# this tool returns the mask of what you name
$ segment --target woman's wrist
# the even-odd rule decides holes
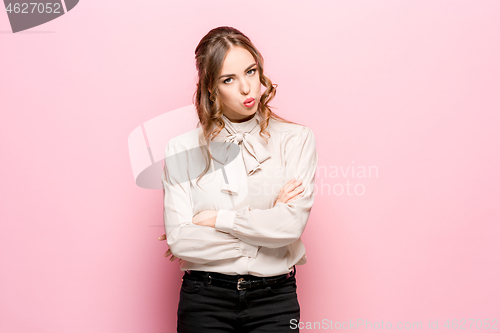
[[[201,212],[194,216],[192,221],[193,223],[201,226],[205,226],[215,228],[215,224],[217,217],[218,211],[210,210],[205,210]]]

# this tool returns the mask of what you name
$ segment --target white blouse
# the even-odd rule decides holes
[[[164,191],[164,221],[168,244],[173,255],[184,260],[179,269],[210,271],[233,275],[248,274],[265,277],[289,273],[295,265],[303,265],[307,261],[305,248],[300,238],[306,226],[314,200],[315,175],[318,159],[313,131],[307,127],[271,119],[266,129],[271,136],[267,142],[259,135],[261,115],[257,111],[252,119],[239,123],[232,122],[224,116],[225,127],[210,144],[213,157],[209,171],[200,179],[200,175],[206,165],[199,144],[199,136],[203,134],[201,127],[171,139],[166,146],[162,179]],[[305,190],[300,197],[285,204],[280,202],[273,206],[282,187],[293,178],[301,180]],[[192,217],[204,210],[218,210],[215,228],[193,224]]]

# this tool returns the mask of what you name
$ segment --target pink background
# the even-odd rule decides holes
[[[106,332],[175,332],[181,274],[178,263],[162,257],[168,245],[156,239],[163,234],[162,191],[142,189],[135,184],[126,140],[134,128],[171,110],[191,104],[195,81],[194,50],[201,37],[215,26],[232,25],[247,34],[264,54],[267,75],[280,86],[273,106],[279,115],[314,129],[319,156],[316,201],[303,238],[309,262],[296,270],[302,321],[364,322],[422,323],[422,329],[402,329],[407,332],[428,331],[428,322],[439,320],[438,332],[456,331],[444,326],[447,320],[467,321],[461,332],[500,332],[500,222],[499,128],[500,122],[500,1],[428,1],[123,1],[81,1],[71,12],[41,26],[12,35],[5,10],[0,11],[0,86],[2,179],[0,222],[0,332]],[[490,324],[497,319],[497,329],[469,329],[471,318]],[[374,331],[362,325],[358,332]],[[357,172],[366,167],[366,178]],[[368,175],[370,165],[378,171]]]

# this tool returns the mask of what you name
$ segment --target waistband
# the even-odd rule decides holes
[[[226,288],[240,290],[251,289],[278,284],[283,282],[296,275],[296,268],[294,264],[292,271],[287,274],[265,277],[260,277],[252,275],[231,275],[214,272],[189,270],[185,271],[184,278],[190,278],[210,284],[217,285]]]

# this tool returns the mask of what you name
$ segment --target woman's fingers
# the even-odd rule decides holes
[[[294,196],[299,195],[297,194],[301,194],[304,192],[305,188],[302,186],[300,186],[296,188],[291,194]]]
[[[179,261],[183,260],[179,258],[174,255],[172,253],[170,249],[168,249],[166,253],[163,255],[166,257],[170,256],[171,254],[173,255],[169,258],[170,261],[174,261],[175,259],[179,259]]]
[[[286,184],[285,184],[281,190],[282,193],[286,194],[291,192],[295,190],[297,186],[299,186],[301,183],[301,181],[297,181],[292,179]]]
[[[300,179],[299,181],[292,179],[286,184],[285,185],[283,188],[285,191],[286,192],[291,192],[293,190],[303,182]]]
[[[171,261],[175,261],[173,260],[178,259],[179,263],[183,263],[181,262],[185,261],[173,255],[172,253],[170,249],[171,248],[169,248],[164,255],[166,257],[170,256],[171,254],[172,256],[168,259]],[[164,234],[162,237],[165,236]],[[160,239],[161,241],[161,236]]]
[[[172,255],[170,259],[170,261],[176,260],[174,259],[177,258],[177,257],[173,255],[170,249],[168,249],[166,253],[163,255],[166,257],[170,256],[171,255]]]
[[[304,188],[303,188],[294,195],[287,200],[287,202],[292,201],[296,199],[297,199],[303,195]]]
[[[299,185],[303,182],[299,180],[292,179],[283,186],[278,195],[278,197],[275,202],[274,205],[279,202],[285,203],[296,198],[298,194],[302,193],[304,191],[304,187]]]
[[[171,248],[169,248],[164,255],[164,257],[169,257],[171,254],[172,256],[168,259],[171,261],[175,260],[177,257],[173,255],[172,255],[172,253],[170,249]],[[160,242],[161,240],[165,240],[166,238],[166,234],[165,234],[159,237]]]
[[[292,180],[290,184],[287,184],[285,191],[287,192],[286,195],[286,201],[285,203],[294,199],[295,199],[303,192],[305,188],[299,185],[303,182],[301,180],[297,181]]]

